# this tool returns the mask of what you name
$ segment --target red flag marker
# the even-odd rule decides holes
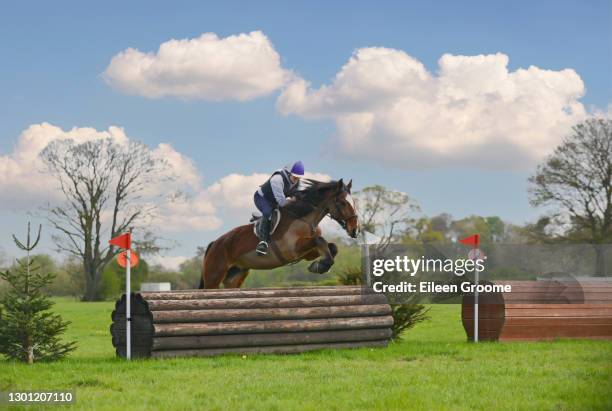
[[[126,249],[131,249],[131,233],[128,233],[121,235],[111,239],[109,242],[110,245],[114,245],[121,248]]]
[[[474,260],[480,258],[485,258],[484,253],[480,250],[478,248],[480,241],[480,234],[475,234],[458,241],[462,244],[472,246],[473,248],[468,255],[468,258]],[[479,315],[478,292],[477,287],[474,290],[474,330],[473,341],[478,343],[479,319]],[[474,280],[476,287],[479,283],[479,272],[476,267]]]
[[[460,239],[459,242],[465,245],[469,245],[475,248],[478,248],[480,241],[480,236],[479,234],[475,234],[470,236],[463,239]]]
[[[125,294],[126,298],[126,357],[129,361],[131,358],[131,277],[131,267],[137,263],[137,256],[132,257],[131,244],[131,231],[116,237],[109,240],[109,244],[125,249],[126,251],[122,253],[119,258],[119,264],[126,268],[126,290]],[[125,265],[121,265],[121,256],[123,255]]]

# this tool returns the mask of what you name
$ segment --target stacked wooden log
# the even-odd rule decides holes
[[[484,293],[479,295],[479,340],[488,341],[515,341],[546,340],[560,338],[612,339],[612,281],[591,281],[545,280],[541,281],[496,281],[495,284],[505,284],[511,286],[512,291],[504,293]],[[474,320],[473,295],[467,295],[463,297],[462,312],[462,321],[469,341],[473,340]]]
[[[192,290],[161,292],[144,292],[131,295],[132,323],[132,356],[139,357],[207,356],[229,353],[295,353],[318,349],[333,348],[374,347],[386,346],[389,340],[393,323],[390,307],[384,295],[364,292],[361,287],[313,287],[228,290]],[[126,300],[125,295],[117,302],[112,315],[111,331],[113,344],[118,356],[125,356],[125,312]]]

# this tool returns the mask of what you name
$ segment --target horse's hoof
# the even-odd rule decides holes
[[[320,262],[319,265],[319,274],[323,274],[328,272],[333,264],[333,263]]]
[[[329,271],[329,270],[333,264],[328,262],[322,261],[315,261],[307,268],[310,272],[319,274],[323,274]]]
[[[318,263],[319,262],[315,261],[308,266],[308,271],[312,272],[313,273],[319,273],[318,270]]]

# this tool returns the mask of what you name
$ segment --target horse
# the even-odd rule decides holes
[[[237,227],[222,235],[207,246],[203,262],[201,280],[199,288],[217,289],[222,282],[225,288],[240,288],[249,273],[250,269],[271,269],[304,260],[313,261],[307,269],[311,272],[322,274],[328,271],[332,266],[339,248],[333,243],[328,243],[322,236],[318,224],[327,215],[340,224],[351,238],[356,238],[358,231],[358,219],[351,193],[352,180],[346,185],[341,178],[337,181],[323,182],[302,178],[299,191],[282,207],[280,221],[270,239],[268,252],[266,256],[257,255],[255,249],[259,240],[254,233],[254,223]]]

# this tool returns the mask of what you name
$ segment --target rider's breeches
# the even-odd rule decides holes
[[[273,209],[272,207],[267,200],[256,192],[254,196],[254,202],[257,208],[262,214],[264,216],[269,219],[272,213]]]

